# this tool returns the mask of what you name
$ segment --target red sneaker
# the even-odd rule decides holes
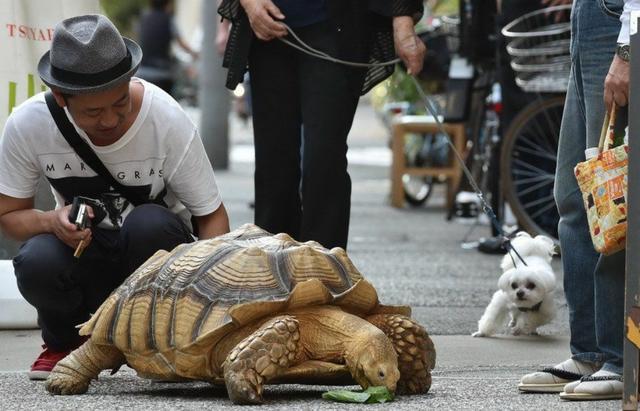
[[[32,365],[28,376],[30,380],[46,380],[48,377],[51,371],[57,363],[68,355],[73,350],[71,349],[63,351],[54,351],[48,348],[46,344],[43,344],[42,347],[44,350],[35,361]]]

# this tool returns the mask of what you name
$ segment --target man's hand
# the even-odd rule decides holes
[[[239,0],[248,17],[251,27],[259,40],[267,41],[287,35],[287,31],[284,25],[276,21],[275,19],[283,20],[285,17],[274,3],[270,0]]]
[[[604,87],[604,96],[605,106],[608,110],[614,102],[621,107],[626,106],[628,102],[629,86],[630,66],[628,62],[626,62],[616,55],[612,62],[605,80]]]
[[[399,16],[393,18],[393,30],[394,42],[396,53],[404,63],[407,68],[408,75],[417,75],[422,69],[426,48],[424,44],[416,34],[412,17],[408,16]]]
[[[62,208],[53,211],[51,219],[51,231],[56,237],[75,250],[82,239],[86,248],[88,246],[91,240],[91,231],[88,227],[83,230],[78,230],[75,224],[71,223],[69,220],[69,213],[71,208],[71,204]],[[93,210],[88,206],[89,217],[94,218]]]

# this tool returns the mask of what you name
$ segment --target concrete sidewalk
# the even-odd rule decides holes
[[[469,336],[475,330],[477,322],[496,287],[500,257],[486,255],[460,247],[469,226],[446,222],[444,217],[442,187],[438,187],[425,208],[397,210],[388,206],[389,182],[387,135],[368,105],[362,104],[357,114],[350,140],[352,155],[356,155],[350,166],[353,185],[349,254],[360,271],[375,284],[383,303],[411,305],[415,318],[427,328],[436,345],[437,361],[431,392],[424,396],[401,397],[389,405],[348,405],[348,409],[395,409],[407,410],[440,409],[544,410],[620,409],[620,402],[570,403],[561,401],[557,395],[520,394],[516,387],[521,374],[565,360],[569,355],[566,305],[563,298],[559,260],[554,262],[559,278],[555,299],[560,310],[557,320],[543,328],[540,336],[520,337],[473,338]],[[224,391],[204,383],[184,384],[161,384],[139,379],[127,368],[112,376],[104,372],[85,396],[54,397],[45,393],[42,383],[28,381],[23,372],[39,352],[39,332],[22,331],[0,331],[0,409],[151,409],[156,410],[233,408]],[[247,206],[253,197],[253,165],[237,151],[230,170],[216,173],[233,229],[253,219],[253,211]],[[319,397],[326,387],[289,385],[267,388],[265,409],[345,409],[347,405],[327,402]],[[234,144],[250,145],[250,129],[234,122],[232,128]],[[490,234],[487,227],[479,227],[471,237]]]

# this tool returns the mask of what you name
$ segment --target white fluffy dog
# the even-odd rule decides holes
[[[510,258],[509,253],[503,257],[501,264],[502,274],[498,281],[498,288],[478,323],[478,331],[472,334],[475,338],[494,335],[497,330],[507,324],[509,333],[514,335],[525,334],[536,334],[537,328],[551,321],[556,313],[552,292],[555,288],[556,278],[550,264],[554,251],[554,242],[548,237],[540,235],[533,238],[525,232],[519,232],[515,238],[511,240],[512,246],[526,262],[526,267],[512,250]]]

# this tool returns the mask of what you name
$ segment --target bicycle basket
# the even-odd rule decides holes
[[[509,39],[506,50],[511,57],[511,66],[516,75],[516,83],[524,90],[530,92],[566,92],[571,61],[569,56],[570,34],[570,26],[569,17],[571,6],[566,5],[545,8],[528,13],[514,20],[502,29],[502,35]]]

